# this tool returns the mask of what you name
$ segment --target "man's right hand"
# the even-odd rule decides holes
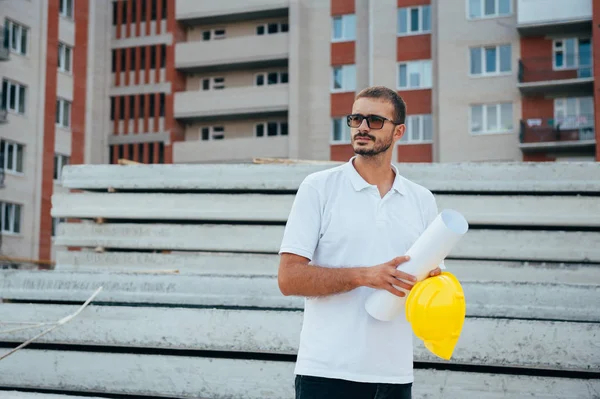
[[[405,293],[395,288],[394,286],[402,288],[410,291],[416,282],[416,277],[407,273],[397,270],[397,266],[409,260],[409,256],[400,256],[382,264],[375,266],[365,268],[361,270],[362,274],[362,285],[378,289],[384,289],[400,297],[405,297]]]

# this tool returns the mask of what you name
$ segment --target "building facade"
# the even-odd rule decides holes
[[[144,163],[188,163],[251,162],[254,157],[267,157],[345,161],[353,155],[346,119],[357,91],[372,85],[384,85],[397,91],[407,101],[407,133],[394,149],[395,162],[442,162],[599,161],[598,135],[600,92],[595,78],[600,72],[600,0],[229,0],[225,2],[202,0],[0,0],[2,107],[0,111],[0,165],[5,177],[0,193],[3,254],[20,258],[53,259],[52,236],[58,222],[50,214],[52,194],[61,192],[60,177],[62,165],[88,163],[117,163],[121,158]]]

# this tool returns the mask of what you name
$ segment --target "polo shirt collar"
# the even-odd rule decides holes
[[[353,156],[346,164],[346,173],[350,180],[353,187],[356,191],[360,191],[368,187],[372,186],[358,173],[353,164],[354,160],[357,156]],[[392,189],[401,194],[406,194],[406,188],[403,179],[400,175],[398,168],[392,162],[391,166],[395,173],[395,178],[392,187]]]

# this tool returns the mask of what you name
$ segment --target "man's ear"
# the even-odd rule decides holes
[[[406,125],[404,124],[400,124],[402,125],[397,125],[395,128],[394,135],[394,139],[399,140],[403,137],[406,132]]]

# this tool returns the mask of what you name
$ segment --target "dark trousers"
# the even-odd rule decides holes
[[[318,377],[297,375],[295,379],[295,385],[296,399],[411,399],[412,383],[402,384],[364,383],[337,379],[333,379]]]

